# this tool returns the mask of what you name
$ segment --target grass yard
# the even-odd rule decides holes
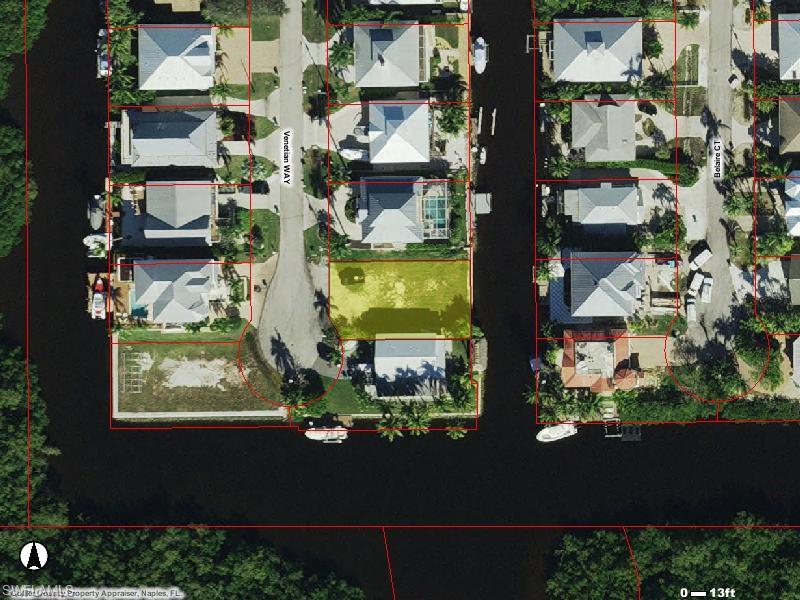
[[[254,261],[258,262],[270,258],[273,254],[278,252],[280,236],[280,217],[269,209],[255,209],[251,211],[237,206],[237,219],[241,219],[245,226],[249,227],[251,223],[248,213],[252,213],[252,227],[253,241],[252,248]],[[246,242],[236,256],[236,261],[245,262],[250,260],[250,245]]]
[[[238,343],[226,344],[152,344],[120,346],[117,373],[120,384],[119,405],[120,411],[131,412],[159,411],[168,412],[265,410],[273,408],[252,394],[245,384],[237,363]],[[137,355],[142,355],[152,365],[137,377],[131,373],[131,365],[137,362]],[[125,380],[141,382],[141,392],[136,392],[125,385]],[[121,376],[126,366],[130,375],[126,378]],[[193,385],[183,385],[191,381]]]
[[[306,88],[306,96],[304,102],[304,109],[309,112],[312,109],[314,101],[319,92],[324,92],[326,89],[326,68],[313,65],[310,65],[304,70],[303,77],[303,81]],[[330,94],[329,98],[330,102],[340,104],[355,103],[359,101],[359,95],[358,88],[346,82],[328,69],[328,85]],[[337,107],[332,107],[331,112],[335,111]]]
[[[698,86],[690,86],[686,87],[677,87],[677,116],[700,116],[706,103],[706,88]],[[663,103],[664,109],[672,113],[674,109],[671,103]]]
[[[446,262],[434,261],[333,262],[330,266],[330,300],[332,321],[343,338],[372,339],[381,334],[468,337],[470,325],[469,261],[456,260]]]
[[[459,45],[459,26],[445,25],[435,25],[435,38],[444,42],[451,48],[458,49]]]
[[[340,378],[333,387],[323,398],[325,405],[326,411],[341,415],[349,415],[364,414],[365,412],[359,405],[355,397],[355,391],[349,380]],[[323,388],[327,389],[334,379],[322,376]],[[377,409],[371,411],[372,413],[377,412]]]
[[[326,28],[324,15],[325,5],[324,0],[319,6],[319,0],[306,0],[303,2],[302,15],[302,27],[303,35],[308,42],[315,43],[326,42],[336,31],[334,27],[329,27],[327,33],[330,34],[326,36]]]
[[[247,323],[247,319],[241,319],[240,325],[233,330],[228,332],[220,332],[205,330],[194,333],[190,332],[164,333],[159,330],[154,330],[136,327],[120,331],[119,336],[120,342],[192,342],[202,343],[205,342],[236,341],[241,337],[243,329]]]
[[[251,127],[251,137],[254,139],[260,139],[268,137],[273,132],[278,129],[278,125],[270,117],[254,116],[253,119],[253,123],[254,127]]]
[[[695,85],[698,83],[699,61],[699,44],[690,44],[681,50],[677,63],[677,81],[679,85],[683,84],[688,85]]]
[[[318,262],[322,256],[327,255],[327,239],[322,239],[319,234],[319,226],[314,225],[304,230],[304,243],[307,261]]]
[[[250,160],[248,156],[240,155],[230,157],[225,166],[215,170],[218,178],[223,181],[229,183],[245,183],[250,181]],[[267,159],[259,156],[254,156],[253,161],[252,170],[254,181],[264,180],[272,174],[277,168],[275,164]]]
[[[261,17],[253,18],[251,24],[251,37],[252,41],[269,41],[278,40],[280,36],[280,17],[271,15]]]
[[[280,80],[277,75],[270,73],[254,73],[251,78],[250,87],[251,100],[256,100],[265,99],[275,90],[279,87]],[[241,84],[229,84],[230,91],[230,95],[235,98],[246,100],[248,96],[248,86]]]

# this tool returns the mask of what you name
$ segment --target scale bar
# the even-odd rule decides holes
[[[705,591],[691,591],[690,593],[690,597],[707,597],[707,592]]]

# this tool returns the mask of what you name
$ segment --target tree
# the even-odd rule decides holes
[[[449,135],[455,136],[461,132],[466,128],[467,120],[467,114],[465,105],[461,104],[448,104],[440,107],[437,122],[441,131]]]
[[[758,231],[756,238],[756,252],[760,257],[783,256],[790,254],[794,245],[794,239],[783,229],[774,229],[766,231]]]
[[[20,240],[22,228],[26,221],[26,179],[25,142],[21,131],[11,125],[0,125],[0,222],[4,224],[0,229],[0,257],[5,257]],[[37,189],[34,182],[29,180],[27,201],[29,207],[35,198]]]
[[[404,436],[402,429],[403,423],[399,417],[388,412],[378,423],[378,428],[381,436],[391,442]]]
[[[699,13],[695,11],[682,11],[678,13],[677,22],[682,26],[687,29],[694,29],[698,26],[699,22]]]
[[[354,63],[354,50],[353,45],[347,42],[340,40],[332,45],[329,52],[329,63],[330,67],[340,69],[345,68]]]
[[[546,169],[553,178],[562,179],[568,177],[572,170],[572,166],[569,160],[562,156],[558,155],[557,156],[551,157],[547,166]]]
[[[412,436],[420,436],[428,433],[431,421],[430,410],[427,405],[421,402],[412,402],[404,403],[401,410],[401,416],[406,427]]]
[[[237,25],[246,25],[248,21],[248,0],[204,0],[201,11],[204,18],[212,24],[232,26]],[[252,5],[250,9],[252,19],[257,19],[262,17],[283,15],[287,10],[284,0],[252,0]]]
[[[464,438],[467,434],[467,429],[463,427],[446,427],[446,434],[450,439],[455,440],[459,440]]]
[[[22,3],[18,0],[0,0],[0,22],[4,23],[0,30],[0,99],[4,98],[8,91],[8,79],[13,69],[12,57],[21,54],[23,50],[23,39],[27,40],[27,49],[30,49],[47,23],[46,11],[50,0],[27,0],[26,7],[25,33],[23,37],[23,18]]]
[[[660,57],[663,52],[663,46],[660,40],[657,32],[654,26],[648,23],[644,25],[643,29],[642,44],[643,52],[644,56],[652,60]]]

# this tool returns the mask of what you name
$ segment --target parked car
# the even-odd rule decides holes
[[[704,249],[692,259],[689,266],[691,270],[697,270],[701,268],[713,255],[709,248]]]
[[[692,323],[697,321],[696,302],[696,298],[689,296],[687,296],[685,304],[686,314],[686,321]]]
[[[698,293],[703,283],[705,278],[704,274],[698,271],[694,271],[690,277],[689,286],[687,293],[688,296],[695,297]]]
[[[713,278],[709,276],[706,276],[700,291],[700,298],[701,302],[706,303],[710,303],[711,301],[713,285]]]

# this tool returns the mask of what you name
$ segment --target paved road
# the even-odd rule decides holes
[[[280,61],[279,72],[281,84],[279,110],[280,131],[292,129],[292,185],[277,184],[271,191],[280,195],[280,243],[277,269],[268,291],[258,330],[260,346],[264,356],[270,363],[282,369],[287,364],[279,357],[290,358],[295,368],[311,368],[318,357],[317,344],[323,336],[317,311],[314,306],[314,289],[306,260],[303,239],[304,223],[303,219],[304,199],[302,184],[301,146],[303,138],[303,112],[302,67],[303,63],[302,12],[301,0],[287,0],[288,13],[280,20]]]
[[[724,227],[720,221],[726,217],[723,207],[724,196],[719,192],[713,182],[711,169],[705,169],[706,203],[706,220],[707,226],[706,239],[714,257],[703,266],[703,271],[712,275],[714,282],[712,302],[708,304],[698,303],[698,325],[690,326],[688,335],[697,345],[704,345],[709,339],[727,345],[730,341],[730,332],[722,331],[717,325],[719,321],[728,321],[730,314],[732,291],[732,282],[728,264],[730,254]],[[731,38],[733,7],[733,0],[710,0],[710,34],[708,88],[708,108],[718,124],[718,133],[728,147],[731,141],[732,103],[732,91],[728,82],[731,72]]]

